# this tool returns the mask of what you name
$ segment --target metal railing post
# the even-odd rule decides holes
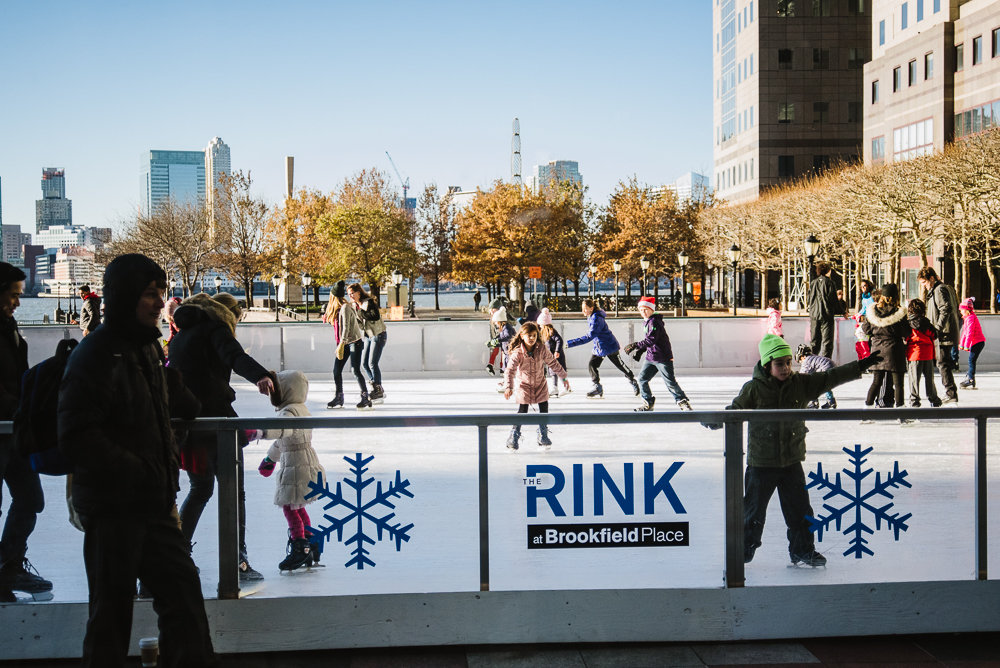
[[[479,522],[480,544],[480,591],[489,591],[489,489],[487,439],[487,426],[481,424],[478,428],[479,456]]]
[[[218,510],[219,550],[219,572],[218,599],[239,599],[239,526],[238,503],[238,450],[237,432],[233,430],[221,430],[217,432],[217,471],[218,489],[217,496]]]
[[[979,415],[976,419],[977,434],[976,443],[975,478],[976,490],[975,516],[976,526],[975,534],[976,546],[976,567],[977,579],[984,581],[988,579],[988,549],[987,496],[988,492],[987,481],[987,418]]]
[[[726,530],[725,541],[726,587],[731,588],[743,587],[745,583],[744,550],[743,455],[743,421],[725,421],[725,496]]]

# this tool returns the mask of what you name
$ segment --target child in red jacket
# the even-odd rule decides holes
[[[910,390],[910,407],[920,407],[919,387],[921,375],[925,378],[927,400],[935,407],[941,407],[941,400],[938,396],[934,380],[934,362],[935,358],[934,341],[938,336],[926,316],[926,305],[921,299],[914,299],[909,302],[907,309],[909,322],[912,332],[908,340],[906,353]]]

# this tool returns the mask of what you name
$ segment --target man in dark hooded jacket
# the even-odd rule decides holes
[[[133,600],[137,576],[153,596],[153,606],[159,617],[161,665],[195,667],[219,665],[211,641],[199,576],[183,539],[174,508],[178,489],[178,455],[170,422],[170,410],[184,394],[176,372],[167,373],[162,364],[159,322],[167,276],[157,264],[141,254],[120,255],[108,265],[104,275],[105,321],[71,354],[60,388],[58,416],[59,447],[74,464],[72,498],[85,530],[84,557],[88,580],[90,614],[83,646],[83,666],[117,667],[126,665],[132,624]],[[190,419],[197,415],[198,401],[192,401],[176,416]]]

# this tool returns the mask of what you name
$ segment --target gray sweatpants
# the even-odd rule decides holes
[[[925,378],[925,383],[927,399],[933,407],[941,406],[941,400],[938,396],[934,380],[934,370],[935,362],[931,359],[921,361],[907,361],[907,367],[909,382],[909,403],[911,407],[920,407],[920,393],[919,389],[921,376]]]

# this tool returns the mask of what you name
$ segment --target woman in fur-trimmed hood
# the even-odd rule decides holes
[[[904,401],[903,388],[903,377],[907,370],[906,359],[906,343],[912,332],[908,319],[906,308],[900,306],[898,287],[891,282],[882,287],[882,294],[872,308],[868,308],[862,325],[864,333],[870,337],[870,347],[872,352],[879,351],[883,359],[872,368],[874,372],[873,384],[869,390],[866,405],[883,407],[902,406]]]

